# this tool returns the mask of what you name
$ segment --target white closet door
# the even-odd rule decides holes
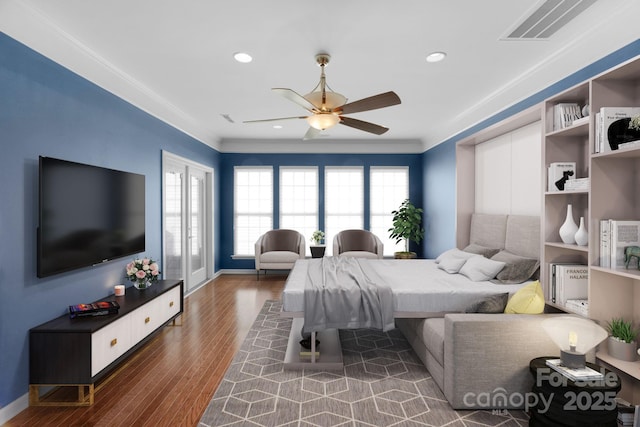
[[[475,212],[482,213],[497,214],[541,215],[541,173],[539,163],[541,152],[541,122],[537,121],[514,131],[497,137],[475,146]]]

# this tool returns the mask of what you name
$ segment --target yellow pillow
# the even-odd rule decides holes
[[[541,285],[539,281],[535,281],[523,287],[514,294],[508,302],[504,311],[505,313],[520,314],[538,314],[543,313],[545,304],[543,292]]]

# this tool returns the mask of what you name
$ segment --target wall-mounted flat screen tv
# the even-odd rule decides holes
[[[102,263],[110,260],[145,251],[145,175],[120,171],[47,157],[39,157],[39,216],[37,260],[37,277],[44,277]]]

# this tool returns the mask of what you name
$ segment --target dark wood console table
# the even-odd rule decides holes
[[[31,329],[29,335],[29,364],[30,374],[29,397],[30,405],[37,406],[50,405],[83,406],[92,405],[94,400],[94,384],[113,370],[117,365],[147,342],[156,333],[169,322],[174,321],[183,311],[183,282],[175,280],[160,280],[147,289],[139,290],[128,286],[124,296],[109,295],[100,301],[110,300],[119,302],[120,308],[118,313],[101,316],[73,318],[64,315]],[[76,401],[58,401],[40,400],[40,390],[42,386],[50,387],[73,386],[78,388],[78,396]]]

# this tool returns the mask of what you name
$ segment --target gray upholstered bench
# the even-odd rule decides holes
[[[532,389],[533,380],[528,369],[530,360],[536,357],[559,355],[559,349],[540,327],[541,321],[554,314],[529,315],[525,314],[501,314],[455,313],[438,318],[416,319],[396,319],[396,325],[404,334],[454,409],[522,408],[524,403],[516,394],[523,396]]]

